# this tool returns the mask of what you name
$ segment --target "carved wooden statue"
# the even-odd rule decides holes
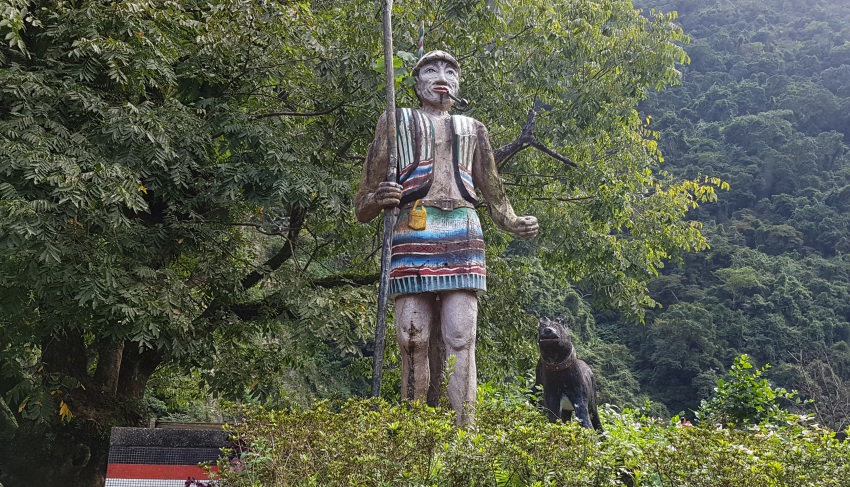
[[[428,394],[432,370],[439,371],[442,364],[429,364],[430,337],[441,337],[446,355],[454,357],[454,367],[448,383],[447,395],[460,424],[470,421],[476,390],[475,344],[478,294],[487,290],[483,235],[476,210],[478,191],[483,197],[497,227],[528,239],[538,233],[538,220],[532,216],[518,217],[507,199],[486,128],[477,119],[448,114],[459,92],[460,68],[455,58],[445,51],[432,51],[421,57],[414,70],[415,90],[422,108],[398,110],[397,137],[398,182],[387,182],[386,113],[378,122],[374,140],[369,149],[355,202],[357,219],[362,222],[372,221],[384,208],[398,206],[400,210],[392,242],[389,293],[394,296],[397,338],[402,354],[402,398],[423,399]],[[511,156],[523,147],[517,146],[510,151]]]

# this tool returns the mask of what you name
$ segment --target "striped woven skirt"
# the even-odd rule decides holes
[[[445,211],[432,207],[427,207],[427,226],[425,230],[413,230],[408,225],[410,208],[400,211],[393,237],[389,294],[394,295],[461,289],[486,291],[486,272],[483,234],[476,210],[469,208],[458,208],[453,211]]]

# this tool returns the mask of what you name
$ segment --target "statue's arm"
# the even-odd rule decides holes
[[[387,148],[386,112],[379,118],[375,132],[375,137],[368,149],[355,200],[355,213],[358,221],[366,223],[378,216],[383,208],[399,205],[402,192],[402,187],[397,182],[386,182],[388,161]]]
[[[488,206],[491,217],[499,228],[516,234],[524,238],[532,238],[537,235],[539,226],[536,218],[532,216],[517,217],[509,201],[502,181],[498,173],[490,140],[485,126],[476,120],[477,142],[476,153],[473,162],[473,181],[475,186],[482,194]]]

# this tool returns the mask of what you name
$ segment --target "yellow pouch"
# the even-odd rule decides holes
[[[424,230],[426,227],[427,216],[427,212],[424,206],[419,206],[418,210],[417,207],[421,200],[417,200],[414,205],[410,212],[408,225],[411,229],[418,230]]]

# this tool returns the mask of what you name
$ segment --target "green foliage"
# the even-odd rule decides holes
[[[317,396],[353,392],[363,369],[357,362],[367,346],[372,311],[378,225],[359,226],[350,215],[352,190],[374,123],[382,109],[381,76],[372,69],[381,49],[373,2],[215,2],[44,3],[36,9],[24,2],[5,2],[0,30],[8,41],[0,47],[0,290],[0,361],[9,376],[39,375],[40,363],[22,365],[17,358],[25,348],[38,355],[48,343],[65,353],[46,367],[72,376],[89,390],[100,390],[106,354],[124,347],[123,362],[180,362],[232,397],[285,402],[286,389],[305,381]],[[463,59],[464,94],[476,101],[473,116],[487,123],[496,145],[512,139],[536,98],[554,107],[539,117],[537,138],[579,164],[577,171],[529,150],[502,167],[518,212],[540,215],[544,232],[528,253],[540,259],[558,282],[579,281],[599,302],[638,317],[653,303],[644,284],[672,255],[706,246],[697,226],[680,220],[698,202],[711,200],[712,183],[683,183],[658,170],[661,159],[655,139],[634,107],[650,90],[677,83],[685,38],[670,14],[637,12],[628,2],[592,1],[468,1],[399,3],[395,17],[399,70],[409,73],[418,25],[425,20],[428,48],[447,48]],[[488,256],[495,270],[510,240],[487,224]],[[118,384],[118,390],[139,397],[138,385]],[[409,91],[401,90],[399,105],[415,104]],[[495,301],[489,316],[504,315]],[[322,390],[332,376],[346,378]]]
[[[151,395],[180,411],[179,399],[198,396],[163,388],[157,369],[167,364],[187,372],[188,384],[218,397],[276,405],[304,404],[315,398],[365,393],[380,226],[355,223],[350,202],[374,125],[383,107],[382,76],[372,68],[382,55],[375,1],[214,1],[34,2],[0,0],[0,215],[0,392],[10,409],[54,422],[74,416],[81,425],[138,423],[146,382],[153,376]],[[396,2],[394,31],[400,106],[415,105],[408,75],[420,24],[425,21],[427,48],[446,48],[462,60],[464,96],[475,101],[470,114],[488,125],[495,147],[513,140],[536,99],[553,108],[539,114],[535,137],[576,164],[575,170],[536,151],[525,151],[500,168],[518,213],[538,215],[542,229],[540,239],[523,247],[484,218],[494,297],[482,302],[482,344],[499,344],[481,353],[483,377],[523,378],[533,364],[532,313],[564,309],[580,319],[588,349],[614,355],[625,366],[630,354],[594,343],[593,323],[580,295],[639,320],[656,302],[645,285],[670,260],[708,245],[699,224],[683,219],[701,203],[714,200],[722,181],[694,174],[682,179],[662,170],[657,134],[636,108],[650,92],[679,82],[687,39],[673,14],[635,10],[630,2],[607,0],[451,0],[444,2]],[[510,268],[521,261],[547,289],[561,289],[546,300]],[[641,403],[630,374],[618,374],[617,383],[628,384],[628,396]],[[805,102],[805,85],[783,101],[789,108]],[[763,237],[773,243],[789,233],[783,227]],[[826,137],[817,141],[835,147],[838,140]]]
[[[769,363],[756,370],[745,353],[736,358],[725,380],[719,379],[713,395],[701,403],[697,418],[710,424],[719,424],[740,427],[754,425],[784,425],[794,420],[795,416],[783,408],[781,401],[794,401],[797,396],[796,391],[787,391],[783,388],[772,386],[767,379],[761,376],[769,367]]]
[[[781,0],[696,2],[684,0],[641,0],[636,6],[679,12],[676,21],[692,41],[684,47],[693,62],[682,66],[681,83],[660,93],[649,93],[638,109],[659,134],[658,147],[664,153],[666,171],[684,179],[708,173],[730,183],[729,191],[718,191],[716,203],[702,206],[693,212],[711,246],[706,251],[683,256],[683,266],[663,268],[649,284],[650,296],[664,307],[647,312],[646,329],[624,324],[618,315],[596,313],[596,326],[608,339],[623,345],[633,358],[631,373],[639,380],[640,392],[676,411],[697,410],[736,356],[746,353],[754,362],[774,365],[765,374],[776,386],[800,391],[803,403],[788,405],[791,411],[802,414],[817,413],[819,421],[836,429],[846,428],[850,412],[847,344],[850,340],[850,283],[848,190],[850,171],[850,94],[846,86],[850,67],[842,53],[850,40],[850,9],[846,3],[821,0],[801,4]]]
[[[682,486],[841,486],[850,471],[850,452],[829,433],[799,421],[782,429],[759,426],[750,431],[709,427],[693,427],[676,419],[671,423],[651,419],[631,410],[620,414],[609,408],[603,409],[604,436],[574,424],[550,423],[523,399],[504,394],[484,394],[477,407],[475,425],[462,430],[454,427],[451,413],[414,403],[395,405],[373,400],[349,400],[343,403],[319,402],[308,410],[259,411],[231,429],[238,447],[235,460],[220,462],[219,475],[227,486],[323,485],[328,486],[363,485],[602,486],[630,485],[639,486],[677,485]]]

